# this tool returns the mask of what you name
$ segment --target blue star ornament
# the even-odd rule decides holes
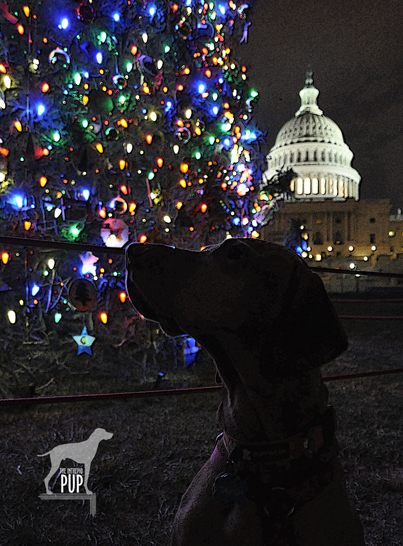
[[[84,325],[81,335],[75,336],[73,336],[73,338],[78,345],[78,355],[85,352],[91,355],[92,354],[91,350],[91,346],[95,339],[95,337],[88,335],[87,329]]]

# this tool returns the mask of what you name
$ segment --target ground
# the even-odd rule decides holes
[[[182,494],[195,474],[208,458],[219,430],[216,423],[216,411],[219,401],[219,393],[154,398],[10,408],[0,411],[0,484],[0,544],[14,546],[42,546],[49,543],[58,546],[106,545],[119,546],[168,546],[173,518]],[[335,406],[339,421],[338,438],[350,496],[360,514],[365,530],[367,546],[398,546],[402,544],[403,508],[403,473],[402,426],[403,374],[328,382],[331,403]],[[85,440],[97,426],[115,434],[111,440],[101,442],[91,470],[89,486],[97,496],[97,515],[93,518],[90,514],[88,501],[71,501],[44,502],[38,496],[45,492],[43,479],[49,470],[49,457],[36,457],[58,444]],[[322,370],[324,376],[370,370],[402,367],[403,350],[402,321],[360,320],[344,320],[350,340],[349,350]],[[207,358],[197,365],[186,370],[172,368],[162,383],[162,388],[214,384],[214,368]],[[335,304],[340,314],[366,314],[403,315],[403,304],[365,304]],[[97,378],[99,391],[115,390],[117,384],[112,375]],[[141,386],[128,378],[125,391]],[[88,362],[91,357],[84,355],[81,363]],[[78,376],[72,376],[79,390]]]

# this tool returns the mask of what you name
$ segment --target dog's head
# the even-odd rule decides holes
[[[243,239],[229,239],[219,245],[208,247],[201,252],[187,251],[160,245],[133,244],[128,247],[126,257],[128,293],[134,306],[146,318],[158,322],[168,335],[189,334],[205,346],[216,360],[230,351],[231,338],[235,345],[240,343],[258,357],[265,375],[281,375],[317,367],[333,359],[347,348],[347,338],[319,277],[311,271],[302,259],[284,247],[259,240]]]

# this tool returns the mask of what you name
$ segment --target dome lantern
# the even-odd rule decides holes
[[[310,113],[318,115],[322,115],[323,111],[318,107],[317,102],[317,98],[319,94],[319,90],[313,85],[313,74],[312,69],[308,67],[306,74],[305,86],[299,93],[301,100],[301,106],[294,116],[298,117],[306,113]]]

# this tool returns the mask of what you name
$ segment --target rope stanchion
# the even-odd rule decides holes
[[[85,402],[92,401],[102,401],[116,399],[141,398],[163,396],[171,396],[191,394],[198,394],[212,392],[217,392],[222,390],[222,386],[209,386],[205,387],[200,387],[180,389],[174,389],[115,393],[76,395],[55,396],[51,397],[31,398],[0,399],[0,408],[8,406],[61,403]],[[361,378],[372,376],[376,376],[403,373],[403,368],[381,370],[366,372],[360,372],[352,374],[341,374],[323,377],[323,381],[330,381]]]

